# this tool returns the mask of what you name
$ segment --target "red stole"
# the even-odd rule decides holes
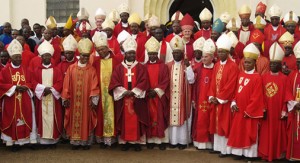
[[[160,54],[159,52],[160,56],[160,60],[164,62],[165,62],[165,60],[167,52],[167,45],[165,40],[163,40],[161,41]]]
[[[195,40],[199,39],[197,38],[204,37],[206,41],[208,39],[211,37],[211,30],[212,32],[211,28],[207,30],[206,30],[202,28],[203,29],[201,29],[197,32],[196,32],[194,36]]]

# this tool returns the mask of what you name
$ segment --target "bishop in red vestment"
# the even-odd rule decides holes
[[[97,74],[99,82],[99,86],[100,90],[99,99],[100,102],[97,109],[97,125],[95,129],[95,134],[97,142],[100,143],[100,148],[105,148],[106,146],[110,146],[116,142],[115,122],[114,105],[113,97],[109,94],[108,89],[112,74],[114,68],[122,62],[122,61],[117,58],[109,49],[106,34],[100,31],[100,36],[94,39],[95,48],[100,57],[96,57],[93,63],[93,67],[95,67]]]
[[[61,96],[63,101],[63,105],[65,108],[64,127],[66,131],[66,134],[70,140],[70,142],[73,146],[72,149],[76,150],[82,146],[85,150],[89,149],[93,139],[93,132],[96,126],[97,122],[96,109],[98,104],[99,98],[99,91],[98,80],[95,68],[91,65],[88,62],[92,47],[92,43],[89,39],[85,38],[78,41],[78,48],[80,55],[80,60],[69,67],[65,76],[63,86],[63,90]]]
[[[150,88],[147,92],[147,105],[149,109],[150,113],[150,120],[149,133],[147,136],[147,147],[151,149],[156,145],[154,144],[159,144],[159,150],[166,150],[166,143],[169,143],[168,130],[167,130],[169,123],[169,113],[170,115],[169,108],[169,89],[170,79],[168,78],[169,74],[168,67],[160,59],[159,61],[158,55],[160,47],[160,43],[153,37],[152,37],[146,42],[145,46],[149,57],[149,61],[147,62],[146,66],[148,73],[150,84]],[[156,73],[158,75],[152,75]]]
[[[171,40],[170,44],[173,51],[173,55],[174,61],[167,63],[169,69],[170,75],[170,115],[169,124],[170,122],[169,131],[169,135],[170,143],[172,148],[178,147],[181,151],[186,148],[187,144],[191,142],[190,134],[191,130],[190,131],[191,125],[191,86],[195,81],[195,76],[191,66],[187,58],[184,60],[184,49],[185,45],[183,39],[178,36],[176,36]]]
[[[195,103],[195,108],[193,121],[192,132],[193,143],[196,148],[201,149],[212,149],[212,144],[211,135],[209,130],[211,113],[211,105],[208,101],[208,93],[209,89],[212,79],[212,75],[214,64],[213,62],[215,49],[216,49],[214,43],[210,38],[204,43],[202,60],[203,64],[200,65],[195,71],[196,76],[196,80],[193,89],[193,98],[192,98]]]
[[[121,53],[120,48],[120,46],[117,40],[117,36],[116,38],[113,34],[113,31],[115,27],[115,24],[111,21],[113,20],[107,19],[102,23],[103,33],[104,31],[107,35],[108,46],[111,51],[112,51],[114,55],[117,55]]]
[[[204,8],[201,12],[199,16],[201,23],[201,27],[202,27],[196,34],[195,32],[194,38],[197,39],[201,37],[205,38],[205,40],[211,38],[211,25],[212,13],[206,8]]]
[[[259,144],[258,149],[259,155],[265,160],[272,161],[277,159],[281,159],[284,155],[286,151],[287,139],[286,125],[287,111],[287,107],[285,99],[286,95],[287,78],[284,74],[280,72],[281,66],[281,62],[284,56],[284,52],[281,50],[277,50],[277,48],[282,48],[275,42],[270,49],[270,72],[262,76],[263,81],[264,97],[265,102],[266,106],[263,120],[261,122],[261,126],[259,136]]]
[[[215,64],[212,74],[212,78],[209,91],[208,90],[209,102],[213,104],[212,109],[212,115],[210,127],[210,133],[214,135],[214,142],[213,151],[219,151],[222,153],[218,156],[222,157],[231,152],[227,150],[227,144],[229,133],[230,135],[231,119],[232,117],[230,109],[230,102],[233,100],[235,91],[236,83],[238,75],[238,67],[233,61],[228,58],[229,52],[232,45],[229,37],[225,34],[220,36],[217,42],[217,47],[218,47],[217,51],[220,61]]]
[[[130,11],[129,13],[129,8],[127,4],[121,4],[118,8],[118,12],[120,15],[121,21],[115,26],[113,34],[116,38],[118,37],[119,33],[123,31],[124,30],[126,30],[129,34],[130,32],[130,28],[128,22],[129,15]]]
[[[257,157],[258,135],[258,128],[259,120],[263,117],[264,103],[262,79],[260,75],[255,70],[255,66],[256,60],[260,54],[260,52],[254,44],[248,44],[243,51],[245,60],[244,65],[245,72],[241,71],[239,74],[234,101],[233,99],[231,106],[233,112],[232,125],[230,129],[230,132],[227,145],[230,149],[232,154],[238,156],[235,158],[239,159],[243,156],[250,158]]]
[[[284,50],[285,56],[282,61],[283,64],[282,71],[285,75],[288,75],[291,71],[296,70],[297,70],[296,59],[295,54],[294,56],[293,50],[294,36],[289,33],[290,32],[285,32],[279,39],[278,41],[283,49]]]
[[[12,61],[11,64],[7,65],[1,72],[0,77],[0,90],[2,106],[2,116],[1,129],[2,131],[1,138],[4,142],[8,146],[22,145],[30,143],[37,143],[36,132],[35,110],[33,100],[33,93],[31,90],[32,86],[31,81],[31,76],[29,72],[26,68],[21,66],[22,58],[22,51],[23,47],[15,38],[10,44],[7,49]],[[13,148],[14,151],[17,148]]]
[[[63,128],[63,120],[61,103],[60,99],[61,97],[60,93],[62,90],[63,80],[63,76],[61,72],[58,68],[54,68],[51,64],[51,58],[54,52],[53,46],[48,42],[42,42],[39,47],[38,50],[41,55],[42,60],[42,64],[40,66],[35,68],[33,75],[33,87],[35,91],[36,98],[36,112],[37,124],[39,140],[41,144],[55,145],[59,140],[61,136]]]
[[[122,149],[125,151],[129,149],[129,144],[134,144],[135,151],[141,151],[141,147],[139,144],[146,144],[146,132],[149,125],[149,120],[150,120],[148,107],[147,106],[145,97],[146,95],[146,91],[149,87],[149,81],[147,72],[146,68],[135,60],[135,56],[137,44],[133,37],[129,37],[124,41],[123,45],[125,53],[125,58],[123,62],[114,69],[109,87],[109,91],[111,95],[113,95],[115,103],[116,130],[119,137],[119,144],[123,144]]]

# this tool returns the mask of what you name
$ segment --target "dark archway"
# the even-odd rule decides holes
[[[170,14],[169,20],[170,20],[172,16],[175,12],[179,10],[180,11],[184,14],[189,13],[193,18],[195,20],[199,22],[200,22],[199,15],[202,10],[206,7],[207,8],[213,13],[214,10],[213,9],[212,2],[211,4],[210,0],[174,0],[174,1],[171,5],[169,11],[169,16]]]

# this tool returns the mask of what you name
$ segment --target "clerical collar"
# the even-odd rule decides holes
[[[249,26],[244,27],[246,26],[242,26],[242,29],[246,31],[248,31],[249,30]]]
[[[129,62],[125,60],[122,62],[122,65],[126,68],[131,69],[137,65],[139,63],[135,60],[134,62]]]
[[[80,61],[78,61],[78,66],[81,67],[86,67],[87,64],[86,63],[84,64],[80,63]]]
[[[183,60],[177,61],[174,60],[174,63],[177,64],[181,64],[181,61]]]
[[[48,42],[51,43],[53,39],[52,37]],[[47,41],[46,39],[45,41]]]
[[[20,68],[21,65],[17,66],[15,66],[11,61],[11,66],[14,68]]]
[[[108,37],[107,40],[111,40],[112,39],[112,35],[109,39]]]
[[[122,27],[127,28],[128,27],[128,23],[125,23],[121,22]]]
[[[276,31],[277,31],[277,30],[279,26],[278,24],[278,26],[274,27],[276,26],[272,26],[273,30]]]
[[[209,69],[213,68],[214,64],[214,63],[209,64],[211,65],[205,65],[204,63],[204,68],[209,68]]]
[[[203,28],[203,30],[208,31],[211,29],[209,28],[207,29]]]
[[[2,64],[1,62],[1,64],[4,68],[6,65],[7,64]]]
[[[222,62],[220,59],[220,63],[221,65],[225,65],[227,62],[227,58],[226,60]]]
[[[42,66],[46,67],[44,68],[49,68],[51,66],[51,62],[50,64],[46,65],[42,63]]]
[[[253,74],[255,70],[255,67],[253,70],[247,71],[245,69],[245,73],[248,74]]]

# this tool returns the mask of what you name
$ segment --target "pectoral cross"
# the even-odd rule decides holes
[[[131,83],[132,85],[132,76],[134,76],[134,73],[131,73],[131,69],[128,69],[128,72],[125,74],[128,78],[128,90],[129,90],[133,89],[130,87],[132,87]]]
[[[200,109],[201,109],[203,110],[201,111],[206,112],[209,107],[207,104],[207,101],[203,101],[203,105],[201,104],[199,105]],[[202,109],[202,108],[203,108],[204,109]]]

